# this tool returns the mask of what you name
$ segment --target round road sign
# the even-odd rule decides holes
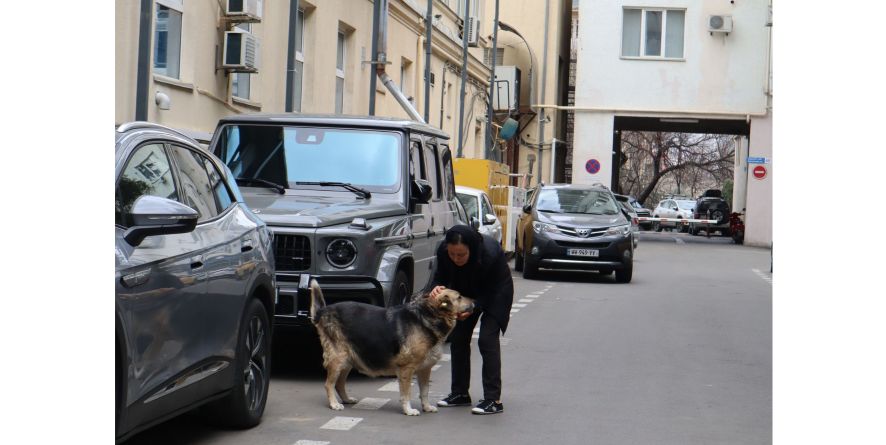
[[[601,165],[599,161],[595,159],[591,159],[586,162],[586,163],[585,167],[587,172],[591,174],[595,174],[599,172]]]
[[[757,179],[763,179],[765,178],[767,173],[766,168],[762,165],[757,165],[757,166],[753,168],[752,173],[753,171],[753,176]]]

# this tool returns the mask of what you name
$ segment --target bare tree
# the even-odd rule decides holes
[[[650,196],[657,197],[656,189],[665,178],[676,186],[676,190],[670,190],[671,193],[688,193],[692,196],[697,196],[708,183],[721,184],[732,177],[734,157],[734,146],[732,137],[728,135],[658,132],[642,132],[624,131],[622,135],[622,162],[620,168],[620,188],[622,192],[636,196],[639,202],[644,203]]]

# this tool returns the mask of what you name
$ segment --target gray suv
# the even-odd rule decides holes
[[[309,327],[307,284],[309,278],[317,278],[329,303],[347,300],[360,301],[380,306],[400,304],[424,287],[431,277],[435,248],[448,228],[463,222],[463,210],[455,196],[451,155],[446,134],[435,128],[411,121],[399,119],[332,115],[236,115],[219,121],[210,148],[232,171],[250,208],[269,225],[274,233],[278,298],[276,305],[276,325]]]
[[[143,121],[121,125],[115,132],[115,299],[116,437],[118,442],[145,428],[203,404],[208,415],[234,427],[252,427],[260,422],[268,395],[273,304],[275,288],[271,234],[265,224],[245,207],[236,185],[223,164],[188,137],[170,129]]]

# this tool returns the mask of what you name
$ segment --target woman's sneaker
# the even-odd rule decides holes
[[[471,405],[471,399],[469,395],[463,394],[449,394],[447,397],[437,402],[437,405],[443,407],[462,406]]]
[[[488,414],[494,414],[503,412],[503,403],[497,403],[493,400],[481,400],[479,404],[474,408],[472,409],[472,413],[481,415]]]

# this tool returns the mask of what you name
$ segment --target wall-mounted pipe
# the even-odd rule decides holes
[[[378,75],[380,80],[381,80],[386,88],[391,92],[394,97],[412,119],[422,123],[426,123],[419,113],[408,100],[406,97],[386,72],[382,71]]]

